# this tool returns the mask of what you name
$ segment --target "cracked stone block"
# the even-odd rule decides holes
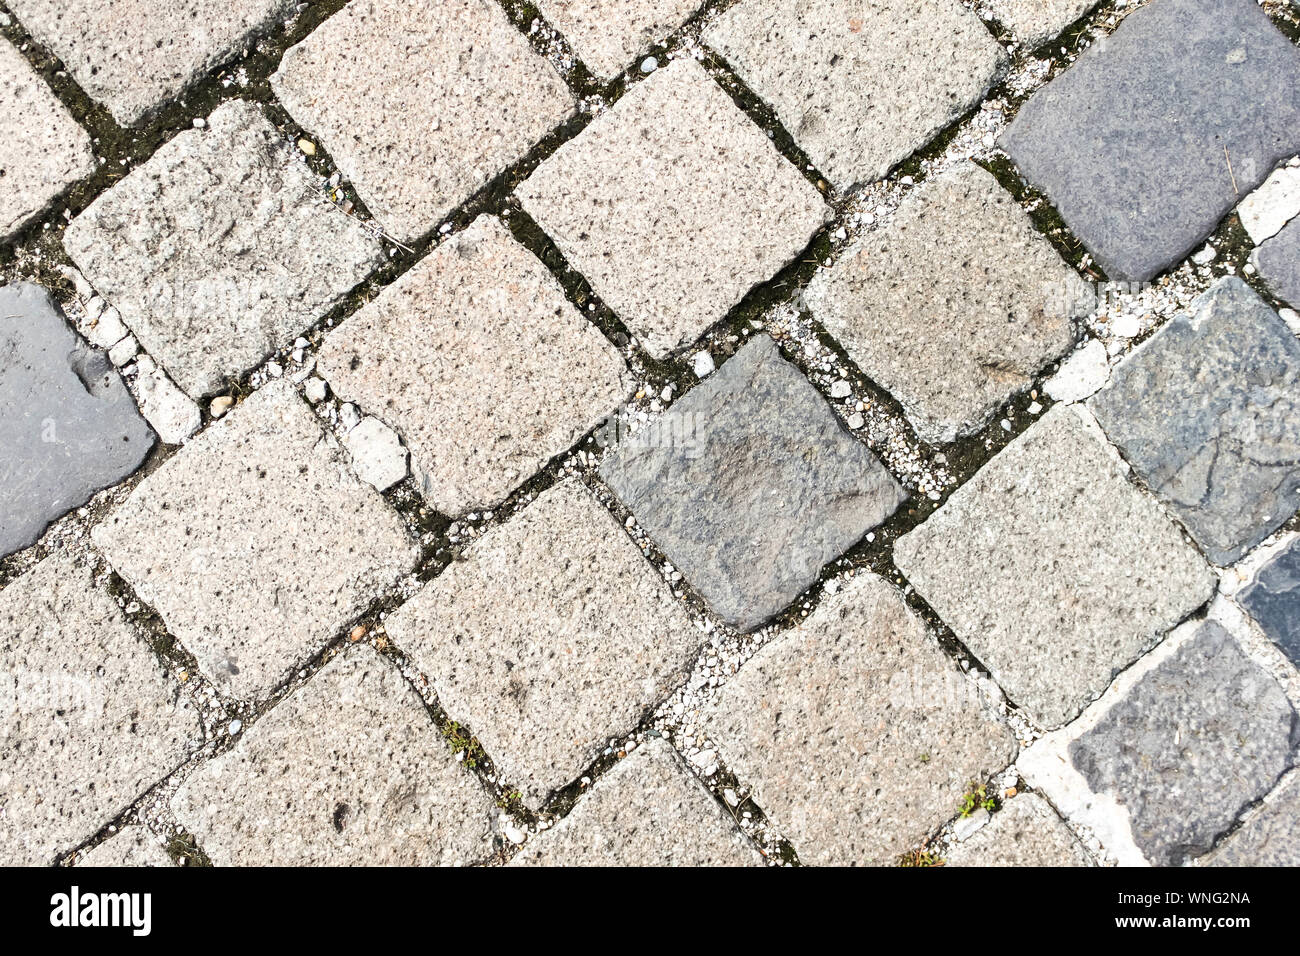
[[[1221,624],[1207,620],[1173,655],[1149,672],[1090,729],[1068,746],[1069,759],[1094,793],[1110,793],[1128,813],[1133,841],[1153,865],[1175,865],[1209,850],[1217,837],[1230,827],[1246,807],[1270,791],[1291,763],[1297,715],[1279,684],[1245,654]]]
[[[287,51],[270,85],[292,117],[321,140],[375,218],[396,238],[412,241],[437,225],[440,219],[515,162],[574,112],[574,98],[548,61],[536,53],[494,0],[433,0],[416,4],[405,0],[354,0],[300,43]]]
[[[546,491],[530,506],[476,542],[416,596],[386,620],[388,634],[431,681],[448,716],[468,726],[491,757],[501,779],[520,790],[527,805],[540,808],[549,794],[576,779],[616,736],[626,734],[684,678],[702,640],[683,609],[616,520],[574,479]]]
[[[1209,567],[1153,499],[1132,484],[1096,426],[1078,406],[1057,406],[984,466],[931,517],[895,543],[894,560],[900,571],[986,667],[1012,700],[1044,727],[1056,727],[1072,719],[1124,669],[1213,594],[1216,582]]]
[[[656,359],[693,342],[758,284],[769,279],[800,253],[831,214],[816,188],[782,157],[769,140],[694,59],[680,58],[636,84],[609,110],[543,162],[517,192],[523,207]]]
[[[684,23],[700,6],[699,0],[539,0],[538,6],[547,20],[563,34],[585,65],[599,78],[609,81],[631,65],[638,54],[664,39]]]
[[[120,124],[129,126],[181,95],[190,84],[239,54],[254,36],[293,13],[292,0],[226,0],[218,5],[199,0],[61,0],[12,0],[8,6],[27,30],[61,59],[82,90],[106,106]]]
[[[953,0],[877,0],[869,5],[852,0],[745,0],[726,11],[703,32],[705,41],[723,55],[742,80],[768,104],[814,165],[841,189],[880,178],[976,105],[1000,76],[1006,64],[1005,54],[976,15]]]
[[[1228,276],[1195,301],[1190,311],[1174,318],[1115,367],[1110,384],[1089,401],[1100,424],[1143,480],[1178,516],[1215,564],[1229,566],[1294,515],[1300,502],[1300,342],[1281,319],[1242,280]]]
[[[113,598],[94,585],[90,569],[61,554],[46,559],[0,591],[0,624],[6,636],[0,644],[0,738],[0,783],[4,796],[0,824],[0,862],[7,866],[47,865],[93,835],[182,762],[203,737],[197,711],[147,645],[131,628]]]
[[[326,337],[317,365],[337,394],[377,414],[399,431],[409,448],[423,493],[436,509],[451,516],[494,506],[607,417],[632,390],[632,380],[619,353],[566,299],[557,281],[534,255],[514,240],[499,219],[485,215],[437,249]]]
[[[1297,538],[1259,569],[1251,583],[1237,594],[1236,599],[1272,641],[1277,644],[1296,666],[1300,668],[1300,538]]]
[[[979,830],[951,848],[944,859],[947,866],[1006,867],[1087,867],[1095,864],[1063,821],[1043,798],[1033,793],[1025,793],[1011,799]]]
[[[1245,818],[1241,826],[1220,843],[1216,849],[1198,862],[1206,866],[1249,866],[1294,867],[1300,866],[1300,774],[1293,773],[1267,797],[1262,805]]]
[[[1255,262],[1260,276],[1275,296],[1300,309],[1300,218],[1297,218],[1275,236],[1262,244],[1255,253]]]
[[[1098,5],[1099,0],[985,0],[985,5],[1002,25],[1011,31],[1016,38],[1029,49],[1033,49],[1058,36],[1069,26],[1078,20]]]
[[[95,172],[96,164],[89,135],[76,121],[17,49],[0,37],[0,217],[0,240],[14,235],[46,208],[72,183]]]
[[[138,825],[128,825],[119,832],[90,850],[78,856],[75,866],[82,867],[172,867],[173,862],[161,845],[145,827]]]
[[[476,777],[457,762],[432,722],[422,700],[391,663],[363,645],[346,650],[247,729],[232,749],[207,761],[184,782],[170,803],[177,817],[217,866],[419,866],[464,865],[490,857],[495,809]]]
[[[120,481],[136,470],[154,445],[154,438],[117,371],[103,352],[89,347],[70,326],[44,289],[29,282],[0,287],[0,449],[0,486],[5,490],[0,508],[0,558],[34,543],[52,521],[89,500],[98,491]]]
[[[1089,312],[1089,288],[1038,233],[1024,212],[988,172],[971,163],[929,182],[905,202],[888,225],[869,233],[831,268],[816,275],[806,294],[813,315],[836,337],[863,371],[900,401],[919,437],[930,443],[944,443],[982,428],[1010,396],[1029,387],[1038,371],[1070,349],[1074,338],[1072,321]]]
[[[216,109],[204,128],[184,131],[100,197],[67,228],[63,245],[98,292],[120,311],[123,321],[176,383],[193,398],[201,398],[257,364],[329,311],[382,260],[379,242],[365,228],[328,202],[317,188],[315,177],[257,104],[237,99]]]
[[[624,440],[603,462],[599,473],[667,557],[722,618],[742,630],[753,629],[787,606],[816,580],[822,567],[891,515],[907,496],[876,456],[845,429],[822,396],[766,335],[758,335],[715,373],[684,396],[653,426]]]
[[[762,866],[763,857],[730,816],[662,738],[652,737],[598,780],[563,820],[531,841],[510,864],[555,867],[588,866]]]
[[[999,142],[1027,180],[1042,191],[1112,280],[1146,281],[1176,263],[1197,247],[1244,195],[1262,182],[1278,163],[1300,151],[1300,51],[1276,28],[1254,0],[1157,0],[1127,16],[1113,35],[1086,51],[1075,64],[1027,101]]]
[[[823,601],[806,621],[759,650],[721,690],[717,703],[704,715],[704,725],[732,773],[752,786],[754,799],[774,825],[791,841],[802,863],[826,865],[891,865],[905,852],[917,846],[958,811],[968,783],[985,780],[1011,763],[1016,751],[1015,739],[976,685],[943,652],[892,585],[864,571],[839,592]]]
[[[418,550],[396,514],[376,491],[353,475],[347,454],[324,432],[315,415],[283,379],[266,386],[207,429],[136,487],[129,498],[92,531],[92,538],[118,573],[161,615],[169,631],[194,655],[202,672],[223,692],[240,698],[264,697],[330,640],[416,562]]]

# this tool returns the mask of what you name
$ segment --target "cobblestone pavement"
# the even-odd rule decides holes
[[[1300,7],[1291,0],[538,0],[0,0],[0,800],[2,864],[1226,865],[1300,863]]]

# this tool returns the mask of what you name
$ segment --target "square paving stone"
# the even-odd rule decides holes
[[[398,239],[412,240],[433,229],[446,214],[496,177],[574,112],[574,98],[552,66],[532,49],[494,0],[353,0],[301,43],[287,51],[271,83],[277,97],[297,122],[319,137],[376,219]]]
[[[1007,398],[1029,386],[1039,370],[1071,348],[1075,336],[1071,321],[1089,311],[1089,288],[1033,228],[1028,217],[988,172],[971,163],[926,184],[906,201],[889,225],[870,233],[832,268],[818,273],[807,291],[807,300],[815,317],[841,342],[861,369],[902,403],[919,437],[931,443],[949,442],[984,426]]]
[[[804,864],[890,865],[958,812],[967,784],[986,779],[1012,762],[1017,748],[1013,733],[996,718],[978,689],[941,650],[892,585],[865,572],[827,600],[802,625],[762,648],[722,689],[718,702],[704,717],[705,726],[730,771],[753,788],[753,799],[792,843]]]
[[[980,830],[951,848],[944,859],[947,866],[1008,867],[1085,867],[1094,865],[1089,855],[1057,814],[1043,798],[1033,793],[1025,793],[1008,800]]]
[[[815,581],[822,567],[891,515],[908,496],[876,456],[844,429],[826,401],[795,367],[783,359],[772,339],[759,334],[711,376],[677,402],[655,426],[627,439],[605,458],[599,473],[658,546],[720,617],[737,628],[753,629],[787,606]]]
[[[1044,727],[1057,727],[1077,715],[1117,674],[1159,640],[1160,636],[1211,597],[1216,581],[1209,567],[1155,502],[1130,482],[1097,428],[1077,406],[1058,406],[989,462],[924,523],[896,542],[895,565],[993,675],[1011,699]]]
[[[429,866],[469,864],[492,854],[491,830],[496,811],[479,782],[454,757],[430,719],[424,703],[391,663],[365,646],[348,649],[246,730],[232,749],[206,762],[182,784],[170,804],[178,819],[217,866]]]
[[[1029,182],[1041,189],[1112,280],[1145,281],[1180,261],[1208,235],[1243,196],[1260,184],[1278,162],[1300,151],[1300,51],[1276,28],[1254,0],[1157,0],[1129,15],[1112,36],[1085,52],[1070,69],[1032,96],[999,141]]]
[[[527,805],[539,808],[549,794],[576,779],[615,736],[626,734],[684,678],[701,640],[682,607],[615,519],[577,481],[569,480],[545,492],[533,504],[466,550],[458,560],[387,620],[388,634],[432,681],[444,710],[477,736],[505,782],[519,789]]]
[[[89,137],[17,49],[0,37],[0,217],[0,240],[13,235],[50,204],[70,184],[94,172],[96,165]]]
[[[400,431],[412,454],[426,497],[440,511],[452,515],[494,506],[609,415],[631,391],[632,380],[618,351],[567,301],[557,281],[531,253],[515,241],[499,220],[485,215],[436,250],[326,338],[318,366],[336,393],[377,415]]]
[[[555,867],[582,866],[761,866],[763,857],[730,816],[680,759],[670,746],[660,738],[648,738],[638,750],[611,769],[557,826],[534,838],[510,864]]]
[[[1201,859],[1201,865],[1238,867],[1243,866],[1300,867],[1300,773],[1293,773],[1266,799],[1263,805],[1252,812],[1237,830],[1228,836],[1212,853]]]
[[[1238,593],[1236,599],[1262,629],[1286,654],[1296,666],[1300,668],[1300,538],[1296,538],[1258,570],[1252,582]]]
[[[132,630],[114,600],[93,584],[90,571],[65,555],[49,557],[0,591],[0,623],[6,638],[0,642],[0,721],[4,746],[0,750],[0,865],[45,866],[90,837],[182,762],[203,737],[197,713],[147,645]]]
[[[106,106],[121,125],[134,125],[153,110],[178,97],[189,84],[238,54],[253,36],[293,13],[293,0],[224,0],[219,4],[198,0],[13,0],[7,5],[32,35],[60,58],[82,90]]]
[[[680,27],[701,5],[701,0],[539,0],[538,7],[549,22],[564,34],[583,63],[599,78],[610,79],[634,64],[636,56]]]
[[[330,640],[386,588],[414,565],[418,551],[395,513],[378,493],[351,473],[347,455],[325,433],[306,403],[282,380],[262,389],[196,438],[136,488],[126,502],[93,529],[92,536],[112,565],[161,616],[170,632],[196,657],[200,668],[223,692],[242,698],[263,697]]]
[[[320,195],[311,172],[257,104],[236,100],[213,111],[205,129],[182,132],[77,217],[65,233],[64,244],[70,256],[103,297],[119,309],[124,322],[181,388],[196,399],[219,388],[227,378],[238,376],[318,320],[381,261],[379,241]]]
[[[783,156],[696,61],[681,57],[634,86],[610,109],[545,161],[517,191],[524,209],[555,242],[563,254],[657,359],[690,343],[741,300],[752,287],[767,280],[800,253],[831,214],[817,190]]]
[[[77,858],[75,865],[79,867],[169,867],[175,864],[160,844],[142,825],[129,825],[111,837]]]
[[[1008,28],[1020,42],[1031,50],[1060,35],[1065,29],[1098,5],[1099,0],[985,0],[984,4],[1004,27]]]
[[[868,5],[855,0],[747,0],[729,9],[704,31],[704,40],[722,54],[745,83],[775,110],[777,117],[817,167],[841,189],[880,178],[982,100],[1005,66],[1005,54],[976,15],[953,0],[876,0]]]
[[[1152,490],[1178,515],[1215,564],[1230,565],[1291,517],[1300,505],[1300,343],[1282,320],[1242,280],[1228,276],[1195,301],[1189,313],[1177,316],[1115,367],[1110,384],[1089,402],[1107,435]]]
[[[133,399],[105,353],[89,347],[68,324],[43,288],[27,282],[0,288],[0,448],[4,449],[0,462],[0,558],[35,542],[50,522],[86,502],[94,493],[125,478],[139,466],[155,443],[153,433],[138,412]]]
[[[1256,265],[1260,276],[1275,296],[1300,310],[1300,216],[1294,221],[1260,246],[1255,255]]]

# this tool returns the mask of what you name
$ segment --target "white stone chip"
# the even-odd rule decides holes
[[[1044,385],[1046,393],[1059,402],[1078,402],[1094,394],[1104,386],[1109,376],[1109,363],[1105,346],[1094,338],[1077,350],[1062,364],[1058,370]]]
[[[406,478],[408,453],[395,432],[380,420],[372,416],[367,416],[345,436],[344,443],[352,456],[354,467],[361,478],[382,492]]]

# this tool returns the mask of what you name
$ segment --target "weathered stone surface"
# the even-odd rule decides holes
[[[1088,854],[1053,809],[1038,794],[1026,793],[1008,800],[985,826],[950,849],[945,858],[947,866],[1012,867],[1083,867],[1095,865]]]
[[[49,523],[88,500],[94,493],[126,477],[140,465],[154,443],[154,436],[138,412],[128,390],[104,353],[91,348],[74,332],[43,289],[27,282],[0,288],[0,455],[0,557],[34,543]]]
[[[1292,222],[1279,233],[1259,247],[1256,254],[1256,263],[1260,275],[1275,296],[1300,309],[1300,217]]]
[[[194,654],[202,671],[226,693],[245,698],[262,696],[280,684],[303,660],[322,647],[375,597],[415,563],[417,550],[398,517],[374,490],[353,476],[346,454],[326,436],[311,411],[286,382],[266,386],[212,426],[138,486],[128,500],[93,530],[92,537],[118,572],[160,613],[170,631]]]
[[[1003,26],[1011,30],[1015,37],[1029,48],[1034,48],[1060,35],[1065,28],[1080,18],[1098,4],[1099,0],[985,0],[985,5]]]
[[[1001,770],[1015,757],[1015,737],[992,713],[976,686],[945,656],[892,586],[866,572],[827,600],[800,627],[761,649],[723,688],[717,705],[705,715],[705,725],[730,770],[753,787],[754,800],[793,844],[803,864],[888,865],[956,813],[966,785]]]
[[[237,54],[252,36],[293,12],[293,0],[226,0],[218,5],[202,0],[56,0],[13,0],[8,6],[32,35],[57,55],[83,90],[108,107],[116,120],[124,125],[135,124],[151,111],[178,96],[191,83]]]
[[[877,0],[869,5],[853,0],[746,0],[727,10],[705,31],[704,40],[720,52],[755,93],[772,106],[781,122],[822,172],[842,189],[880,178],[977,103],[1001,74],[1006,56],[976,15],[952,0],[930,0],[922,5],[909,0]]]
[[[657,545],[721,617],[742,630],[754,628],[782,609],[814,582],[821,568],[894,512],[907,495],[875,456],[843,428],[823,398],[794,366],[785,361],[771,338],[759,334],[716,372],[675,404],[655,426],[621,443],[604,461],[599,472]]]
[[[498,219],[486,215],[446,242],[326,338],[318,365],[336,393],[381,416],[403,434],[427,499],[440,511],[453,515],[494,506],[611,413],[631,391],[631,379],[618,352],[566,299],[557,281],[531,253],[516,242]]]
[[[1278,162],[1300,152],[1300,51],[1276,28],[1254,0],[1158,0],[1130,14],[1111,37],[1084,53],[1077,62],[1027,102],[999,141],[1028,180],[1043,191],[1111,279],[1144,281],[1184,258],[1244,195],[1259,184]]]
[[[90,570],[61,555],[48,558],[0,591],[0,623],[6,638],[0,642],[0,722],[3,726],[0,771],[3,811],[0,815],[0,863],[7,865],[47,865],[88,838],[184,760],[191,744],[203,736],[196,712],[144,642],[133,633],[113,599],[93,585]]]
[[[140,410],[155,430],[160,440],[166,444],[179,445],[199,430],[202,424],[202,416],[197,404],[185,394],[149,356],[145,355],[137,359],[135,384],[140,403]]]
[[[1069,758],[1095,792],[1110,792],[1128,813],[1134,841],[1148,859],[1158,865],[1172,865],[1208,850],[1246,807],[1269,791],[1292,761],[1296,714],[1281,687],[1245,654],[1222,626],[1209,620],[1174,655],[1150,672],[1091,729],[1069,745]]]
[[[731,309],[755,285],[770,278],[802,250],[830,213],[817,190],[790,164],[696,61],[681,57],[633,87],[609,110],[549,157],[517,191],[524,208],[554,240],[571,265],[588,279],[596,293],[619,315],[651,354],[658,358],[690,343]]]
[[[1241,222],[1253,242],[1258,245],[1276,235],[1290,221],[1300,215],[1300,158],[1295,158],[1287,165],[1274,171],[1262,185],[1247,196],[1236,209]]]
[[[1300,539],[1295,539],[1292,543],[1261,567],[1250,584],[1237,594],[1237,600],[1263,630],[1286,654],[1300,668]]]
[[[1116,367],[1108,386],[1089,402],[1107,435],[1153,490],[1181,519],[1214,563],[1230,565],[1294,514],[1300,504],[1300,343],[1282,320],[1241,280],[1228,276],[1193,303],[1190,313],[1177,316]]]
[[[312,174],[256,104],[237,99],[214,110],[205,129],[181,132],[144,164],[99,198],[69,226],[64,238],[65,249],[101,294],[120,310],[124,322],[183,390],[196,398],[219,388],[224,379],[246,371],[327,312],[380,261],[380,243],[319,194]]]
[[[574,110],[573,97],[549,63],[535,53],[493,0],[433,0],[417,4],[404,0],[362,0],[351,3],[284,55],[280,69],[272,78],[272,88],[293,118],[321,139],[377,220],[398,239],[413,239],[434,228],[442,217],[516,161]]]
[[[79,867],[171,867],[174,863],[160,844],[142,825],[129,825],[105,841],[78,857],[75,864]]]
[[[539,836],[511,861],[512,865],[559,866],[759,866],[764,859],[750,840],[738,829],[730,816],[661,738],[652,738],[603,776],[558,825]]]
[[[454,759],[432,723],[422,701],[391,664],[367,647],[355,647],[334,660],[246,731],[232,750],[208,761],[184,782],[172,800],[172,810],[217,866],[425,866],[473,863],[490,855],[493,807],[480,783]]]
[[[539,808],[549,793],[575,779],[603,749],[609,737],[626,733],[682,679],[700,641],[685,612],[615,520],[575,481],[567,481],[541,495],[533,504],[469,548],[450,567],[387,620],[387,632],[431,680],[449,717],[467,725],[481,742],[505,781],[520,790],[527,804]]]
[[[971,163],[930,182],[906,201],[888,225],[869,233],[831,269],[818,273],[806,297],[814,316],[840,341],[863,371],[902,403],[919,437],[931,443],[947,442],[981,428],[1011,395],[1028,387],[1039,370],[1068,350],[1074,338],[1072,320],[1089,311],[1087,286],[1034,229],[1027,216],[989,173]]]
[[[600,78],[610,79],[632,65],[637,54],[665,38],[685,22],[700,5],[699,0],[539,0],[538,6],[549,22],[563,33],[580,59]]]
[[[14,234],[45,208],[70,184],[94,171],[95,163],[90,138],[18,51],[0,37],[0,241]]]
[[[923,524],[897,541],[893,557],[897,566],[964,643],[985,664],[1011,699],[1048,728],[1067,722],[1108,685],[1112,678],[1212,595],[1216,582],[1209,568],[1152,499],[1131,485],[1096,427],[1077,406],[1058,406],[988,463]]]
[[[1226,838],[1212,853],[1201,859],[1201,865],[1214,866],[1251,866],[1300,867],[1300,774],[1291,774],[1266,800],[1264,804],[1246,818],[1240,828]]]

